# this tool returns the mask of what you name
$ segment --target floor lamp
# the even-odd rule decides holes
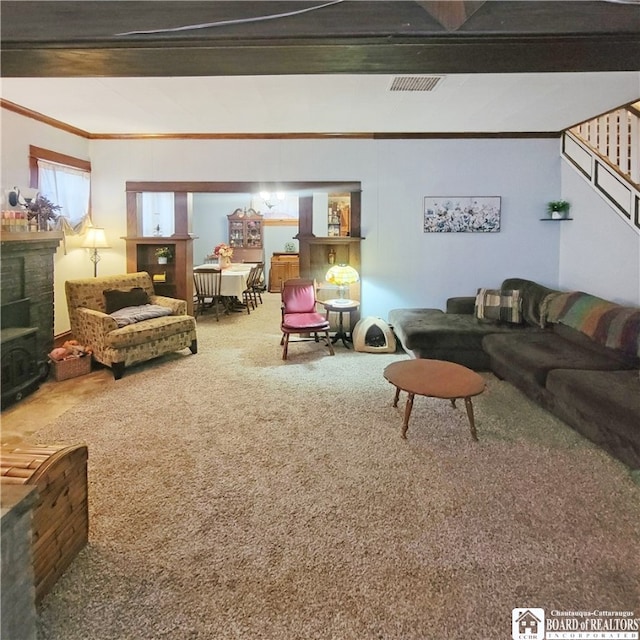
[[[89,227],[82,245],[83,248],[91,249],[90,259],[94,265],[94,277],[97,277],[97,264],[101,258],[97,249],[110,248],[110,246],[107,242],[105,232],[103,228],[93,227]]]

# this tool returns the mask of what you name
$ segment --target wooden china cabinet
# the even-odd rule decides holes
[[[180,299],[187,301],[187,314],[193,314],[193,237],[190,233],[191,205],[191,193],[174,191],[174,233],[169,236],[143,236],[141,197],[143,192],[168,190],[166,183],[147,183],[127,182],[127,235],[124,239],[126,243],[127,272],[147,271],[152,278],[156,294]],[[168,247],[172,255],[165,264],[161,264],[156,254],[156,249]]]
[[[252,209],[236,209],[232,214],[228,215],[228,225],[229,245],[234,249],[233,262],[264,262],[263,239],[263,216]]]

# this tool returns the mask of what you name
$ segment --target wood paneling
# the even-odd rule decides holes
[[[2,0],[2,75],[6,77],[186,76],[341,73],[430,73],[634,71],[640,58],[640,18],[637,5],[618,3],[570,1],[539,2],[531,1],[451,2],[373,1],[343,2],[293,17],[250,22],[245,19],[280,13],[310,7],[308,2],[227,2],[209,1],[155,2],[151,12],[149,2],[127,2],[126,12],[121,10],[121,3],[110,0],[78,2]],[[122,35],[133,30],[163,29],[236,20],[244,22],[199,29],[138,35]]]

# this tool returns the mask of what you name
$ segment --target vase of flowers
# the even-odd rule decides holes
[[[220,243],[214,247],[213,256],[217,258],[220,268],[228,267],[231,263],[231,259],[233,254],[233,248],[228,245],[224,243]]]

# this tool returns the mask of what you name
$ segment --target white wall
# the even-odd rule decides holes
[[[568,161],[563,160],[561,169],[562,197],[571,203],[571,221],[561,222],[560,281],[565,289],[585,291],[622,304],[640,305],[640,233],[633,229],[608,202]]]
[[[103,140],[85,141],[11,113],[11,127],[3,124],[3,171],[14,182],[27,177],[27,147],[29,143],[82,157],[89,157],[93,166],[92,205],[95,224],[105,227],[113,247],[103,252],[99,274],[119,273],[125,270],[126,181],[360,181],[362,185],[362,286],[362,314],[386,317],[389,310],[398,306],[441,307],[449,295],[472,295],[479,286],[497,286],[507,276],[527,277],[550,286],[558,286],[560,226],[539,221],[547,201],[561,197],[558,139],[288,140]],[[431,234],[422,233],[423,197],[428,196],[502,196],[502,228],[499,233]],[[71,277],[91,276],[92,268],[85,251],[78,250],[80,257],[56,263],[56,281],[61,282]],[[56,334],[66,330],[65,319],[57,299]],[[269,252],[279,250],[294,229],[285,227],[285,234]],[[226,228],[226,210],[218,233]]]
[[[497,139],[455,139],[447,140],[304,140],[92,141],[91,155],[95,187],[93,194],[94,211],[111,219],[110,227],[119,229],[113,236],[124,235],[125,187],[126,180],[169,180],[362,181],[362,230],[363,314],[386,316],[389,309],[399,306],[442,306],[449,295],[472,295],[478,286],[496,286],[507,276],[529,277],[554,287],[558,282],[558,259],[559,227],[539,222],[546,202],[560,196],[560,178],[557,140]],[[502,231],[494,234],[423,234],[421,225],[424,195],[498,195],[502,197]],[[124,268],[124,241],[119,248]]]
[[[89,149],[89,141],[82,137],[76,136],[4,109],[0,109],[1,139],[1,180],[0,187],[29,186],[29,145],[37,146],[85,160],[90,160]],[[64,287],[64,282],[69,278],[91,277],[93,273],[93,265],[90,261],[88,250],[79,248],[83,239],[78,236],[69,236],[60,245],[55,256],[55,276],[54,289],[55,323],[54,332],[58,334],[68,330],[69,324]]]
[[[368,238],[363,244],[363,267],[366,271],[363,292],[366,313],[384,317],[389,309],[396,307],[443,307],[448,297],[475,294],[477,287],[498,286],[504,278],[513,276],[530,278],[550,286],[557,286],[559,229],[539,221],[547,201],[556,198],[560,191],[557,140],[450,139],[446,140],[383,141],[376,143],[375,156],[377,165],[374,179],[363,185],[363,234]],[[427,195],[501,196],[501,231],[497,233],[422,233],[423,197]]]

